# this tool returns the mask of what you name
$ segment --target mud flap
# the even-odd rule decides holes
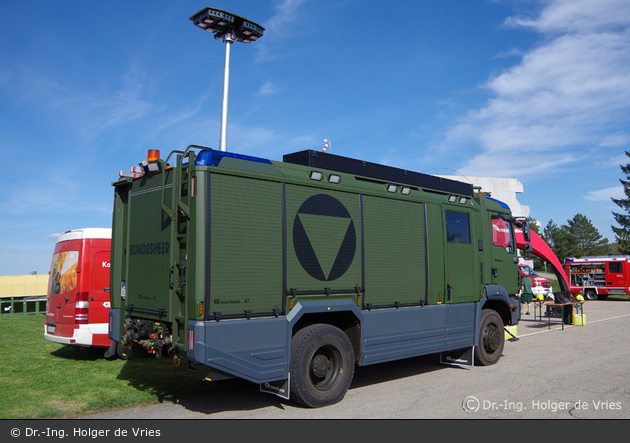
[[[272,382],[260,383],[260,391],[263,392],[273,394],[288,400],[290,397],[290,373],[287,378],[289,379],[276,381]]]
[[[114,341],[113,340],[110,346],[106,351],[104,355],[105,359],[112,359],[116,357],[117,355],[117,348],[118,342]]]
[[[448,351],[440,353],[440,363],[445,364],[461,366],[465,366],[474,367],[474,350],[475,346],[471,346],[471,347],[458,350]]]

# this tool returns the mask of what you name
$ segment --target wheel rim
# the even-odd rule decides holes
[[[484,348],[486,352],[491,353],[495,352],[499,348],[501,341],[501,335],[498,327],[493,322],[486,327],[484,331],[483,342]]]
[[[334,346],[326,345],[317,349],[313,355],[310,362],[310,379],[313,386],[319,390],[329,390],[337,384],[342,370],[343,361],[340,353]]]

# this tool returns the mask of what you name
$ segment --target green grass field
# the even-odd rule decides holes
[[[188,395],[202,393],[212,385],[202,381],[186,369],[185,362],[176,367],[172,359],[157,360],[152,357],[125,361],[118,359],[108,360],[103,357],[104,350],[91,350],[56,344],[43,338],[44,315],[1,315],[0,320],[0,335],[3,339],[3,345],[0,349],[0,381],[2,388],[0,392],[0,419],[24,419],[69,418],[92,414],[115,409],[154,404]]]

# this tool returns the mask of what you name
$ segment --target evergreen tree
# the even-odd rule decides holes
[[[626,176],[626,180],[620,179],[621,184],[623,185],[624,191],[626,197],[618,199],[612,198],[613,202],[626,212],[624,213],[626,214],[613,212],[614,219],[619,225],[620,227],[612,226],[612,229],[615,234],[617,243],[619,244],[619,253],[623,255],[630,255],[630,163],[624,166],[620,165],[622,171]],[[630,157],[630,152],[626,151],[626,156]]]
[[[541,235],[540,230],[540,222],[539,222],[534,218],[530,216],[527,217],[527,221],[529,224],[531,232],[532,231],[536,232],[539,236]]]
[[[572,220],[568,220],[568,234],[572,243],[578,250],[581,256],[604,254],[606,253],[609,247],[608,240],[601,235],[597,229],[593,226],[591,221],[584,215],[578,213]]]
[[[557,258],[558,258],[563,264],[566,258],[575,257],[581,257],[582,255],[576,244],[575,238],[571,236],[567,225],[561,225],[560,227],[556,227],[553,233],[553,241],[554,245],[552,249]]]
[[[543,231],[542,237],[549,246],[553,249],[555,246],[555,240],[554,242],[555,235],[558,229],[559,229],[557,225],[553,222],[552,218],[547,224]]]

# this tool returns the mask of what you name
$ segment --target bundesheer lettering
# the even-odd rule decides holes
[[[169,250],[170,244],[167,242],[149,242],[147,243],[134,244],[130,245],[130,255],[150,255],[169,254]]]

